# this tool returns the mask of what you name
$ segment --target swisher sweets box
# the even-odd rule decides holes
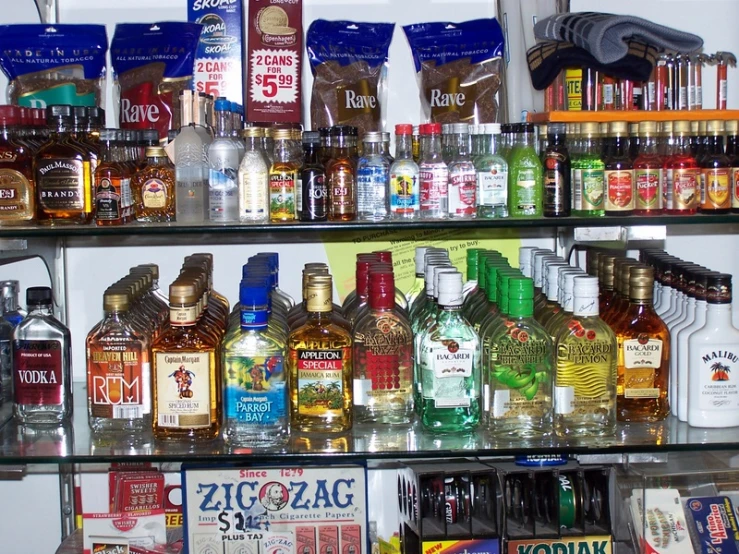
[[[192,554],[368,554],[367,527],[366,469],[361,466],[343,465],[342,466],[217,468],[184,467],[182,474],[184,497],[184,531],[186,552]]]

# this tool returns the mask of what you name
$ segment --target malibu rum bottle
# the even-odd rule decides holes
[[[289,386],[291,402],[291,428],[299,432],[340,433],[350,430],[352,426],[352,391],[353,384],[352,361],[352,338],[349,332],[333,322],[332,279],[330,275],[310,275],[306,288],[306,302],[307,318],[304,324],[290,333],[288,340],[288,352]]]
[[[630,268],[629,279],[629,292],[630,304],[625,314],[612,327],[617,336],[618,350],[617,413],[619,421],[632,422],[654,422],[664,420],[670,413],[668,398],[670,337],[669,330],[653,309],[652,304],[654,273],[651,267],[638,266]]]

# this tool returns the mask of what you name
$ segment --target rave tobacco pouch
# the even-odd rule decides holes
[[[438,22],[408,25],[403,28],[410,45],[415,65],[420,91],[423,117],[428,121],[440,123],[466,122],[475,124],[496,122],[498,106],[496,95],[501,85],[504,48],[504,40],[501,28],[497,20],[492,18],[475,20],[459,23]]]
[[[118,117],[120,129],[140,129],[157,128],[161,140],[165,139],[169,129],[180,127],[179,92],[192,89],[195,53],[202,28],[201,24],[172,22],[149,24],[117,24],[111,46],[111,59],[120,101]]]
[[[367,131],[383,131],[388,52],[395,24],[316,20],[309,27],[306,38],[306,44],[314,79],[311,100],[311,121],[313,129],[338,125],[349,125],[357,127],[361,136]]]
[[[105,27],[101,25],[28,24],[24,25],[0,25],[0,66],[9,80],[8,89],[9,104],[35,108],[45,108],[49,105],[62,104],[77,106],[102,106],[108,42]]]

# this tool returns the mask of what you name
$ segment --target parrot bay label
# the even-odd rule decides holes
[[[233,356],[227,355],[225,359],[226,366],[224,374],[225,378],[224,412],[227,419],[239,424],[270,425],[286,425],[287,409],[287,393],[285,380],[284,361],[282,356]]]

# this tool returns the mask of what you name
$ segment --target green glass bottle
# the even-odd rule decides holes
[[[476,254],[476,259],[474,263],[474,268],[476,272],[475,276],[477,287],[475,291],[465,297],[463,304],[463,313],[467,318],[471,311],[484,300],[486,296],[485,289],[485,278],[483,260],[490,255],[500,255],[497,252],[488,250],[479,250]],[[470,269],[468,265],[468,276]]]
[[[467,280],[464,285],[463,294],[465,300],[478,289],[478,254],[485,251],[484,249],[476,248],[471,248],[466,250],[466,272]]]
[[[578,217],[600,217],[605,216],[605,179],[604,174],[605,166],[598,142],[598,123],[587,122],[581,124],[582,142],[582,151],[573,157],[571,165],[572,171],[572,215]]]
[[[554,361],[552,341],[549,335],[533,318],[533,283],[531,279],[522,277],[509,280],[509,313],[507,323],[490,338],[491,348],[490,364],[483,369],[489,377],[491,398],[490,428],[493,435],[497,437],[527,439],[551,435],[553,413],[552,384]]]
[[[534,125],[525,123],[515,125],[517,131],[520,135],[520,141],[511,152],[509,158],[509,182],[508,205],[510,217],[541,217],[543,213],[543,167],[541,161],[536,152],[534,144]]]
[[[491,285],[487,287],[487,303],[478,311],[474,313],[471,322],[476,332],[480,333],[483,324],[490,318],[497,317],[500,313],[500,309],[498,305],[498,295],[497,278],[498,270],[510,267],[504,262],[493,260],[486,260],[486,279]]]

